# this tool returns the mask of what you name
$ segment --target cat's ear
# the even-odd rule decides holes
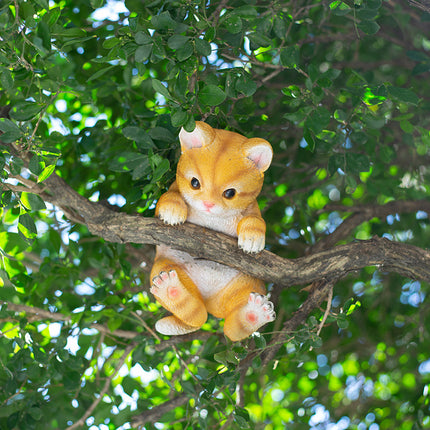
[[[266,140],[259,138],[251,138],[246,141],[244,147],[245,153],[247,158],[251,160],[260,171],[263,172],[267,170],[271,163],[273,155],[273,151],[271,145]]]
[[[191,132],[187,132],[183,127],[179,133],[179,137],[181,144],[181,148],[182,152],[189,149],[195,148],[199,148],[207,145],[211,143],[215,137],[215,131],[212,127],[205,123],[200,121],[196,121],[196,125],[195,129]]]

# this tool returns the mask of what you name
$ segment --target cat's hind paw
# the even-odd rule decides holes
[[[267,323],[275,320],[276,314],[273,308],[273,303],[268,300],[266,296],[256,293],[250,293],[248,300],[248,302],[245,306],[244,310],[244,314],[247,324],[253,327],[255,331],[263,325]]]
[[[184,291],[184,287],[180,281],[175,270],[171,270],[168,272],[162,271],[156,276],[152,280],[152,285],[150,289],[151,293],[156,297],[161,299],[163,301],[174,301],[180,298],[180,297]]]
[[[188,326],[199,328],[204,324],[207,318],[207,312],[201,299],[192,294],[184,285],[180,279],[176,270],[162,271],[152,279],[152,285],[150,289],[151,293],[155,296],[162,306],[173,314]]]

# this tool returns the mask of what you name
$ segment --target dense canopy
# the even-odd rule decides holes
[[[0,3],[0,160],[1,169],[0,286],[0,429],[207,429],[430,429],[430,317],[428,296],[430,284],[430,78],[430,11],[427,1],[351,0],[232,0],[228,1],[166,0],[5,0]],[[189,224],[171,228],[153,217],[156,201],[173,181],[179,153],[179,127],[192,131],[196,120],[271,142],[275,156],[258,201],[267,224],[266,250],[256,256],[242,253],[233,238]],[[149,274],[156,244],[163,243],[236,268],[266,281],[278,318],[245,341],[232,343],[222,333],[222,322],[211,316],[201,330],[185,336],[169,337],[154,333],[154,322],[166,313],[149,292]]]

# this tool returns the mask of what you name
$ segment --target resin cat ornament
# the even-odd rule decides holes
[[[248,138],[230,131],[215,129],[203,122],[196,122],[196,128],[191,132],[180,130],[181,154],[177,168],[176,179],[167,192],[161,196],[156,207],[156,215],[167,224],[176,225],[186,221],[238,237],[238,244],[245,252],[256,253],[264,248],[266,226],[259,209],[256,198],[262,187],[264,174],[272,160],[272,148],[266,140],[258,138]],[[157,332],[168,335],[179,335],[197,330],[206,322],[208,312],[218,318],[224,318],[224,334],[234,342],[246,338],[265,324],[276,319],[272,303],[267,299],[263,282],[232,268],[213,262],[197,258],[185,253],[162,245],[158,246],[151,274],[152,283],[151,291],[161,305],[173,314],[156,322]]]

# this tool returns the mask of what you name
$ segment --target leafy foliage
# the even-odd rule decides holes
[[[330,313],[316,307],[291,331],[287,324],[308,295],[299,287],[286,290],[270,285],[279,317],[265,332],[239,344],[230,344],[220,333],[220,322],[211,317],[201,331],[184,339],[160,339],[151,329],[163,311],[148,293],[152,248],[110,243],[90,234],[81,215],[71,206],[57,206],[48,179],[57,174],[84,198],[115,207],[125,213],[153,216],[154,202],[173,180],[179,151],[177,136],[180,126],[192,131],[195,118],[251,136],[263,137],[271,142],[276,153],[260,201],[267,224],[268,249],[282,257],[295,258],[342,243],[379,236],[423,248],[422,264],[430,264],[425,250],[430,240],[428,200],[430,189],[429,77],[430,65],[429,14],[406,3],[371,0],[335,0],[331,2],[235,0],[229,2],[110,0],[6,0],[0,4],[0,165],[2,169],[0,247],[1,258],[0,277],[0,429],[84,429],[159,428],[372,429],[417,429],[430,427],[429,392],[430,387],[428,281],[406,279],[387,268],[369,268],[339,279],[327,304]],[[284,339],[270,360],[272,334],[281,332]],[[380,209],[390,202],[396,204],[389,214]]]

